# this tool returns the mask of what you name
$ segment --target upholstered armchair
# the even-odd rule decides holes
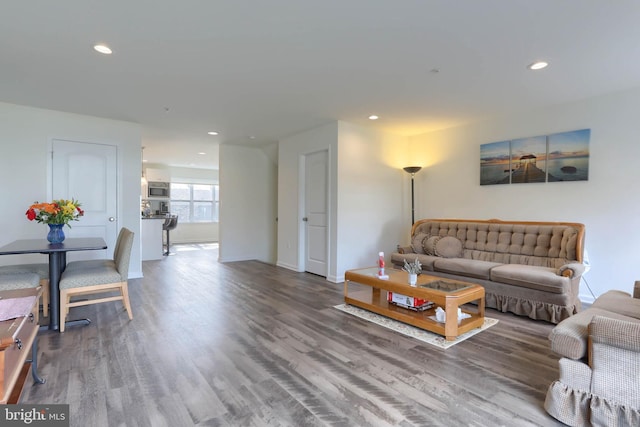
[[[561,322],[551,333],[552,349],[564,357],[560,360],[560,378],[549,386],[544,407],[550,415],[571,426],[640,426],[640,282],[636,282],[633,299],[629,294],[619,291],[610,291],[598,298],[590,308]]]
[[[121,228],[115,247],[113,259],[77,261],[69,263],[63,273],[59,284],[60,290],[60,333],[65,331],[65,320],[70,308],[78,306],[121,300],[127,312],[129,319],[133,319],[128,290],[128,277],[130,258],[134,237],[134,233],[126,228]],[[81,300],[71,301],[74,296],[83,296]]]

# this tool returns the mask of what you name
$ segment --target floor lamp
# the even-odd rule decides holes
[[[414,198],[414,179],[415,173],[416,173],[421,170],[421,166],[411,166],[407,167],[404,167],[403,170],[411,174],[411,210],[412,216],[411,215],[412,220],[411,223],[412,227],[415,222],[415,216],[414,218],[415,213]]]

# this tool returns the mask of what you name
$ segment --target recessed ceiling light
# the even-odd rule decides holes
[[[370,118],[368,119],[373,120],[377,120],[379,117],[376,115],[372,115],[368,117]]]
[[[535,62],[529,65],[528,68],[532,70],[539,70],[544,68],[548,66],[548,63],[544,61],[537,61],[539,62]]]
[[[202,155],[206,155],[206,153],[204,152],[200,152],[197,154]]]
[[[213,131],[206,132],[210,135],[214,135],[212,136],[218,135],[218,132],[214,131]]]
[[[255,136],[249,136],[249,139],[253,139],[252,140],[256,138]]]
[[[111,54],[112,52],[112,51],[108,46],[101,44],[96,44],[98,45],[94,45],[94,50],[95,50],[100,53],[105,54]]]

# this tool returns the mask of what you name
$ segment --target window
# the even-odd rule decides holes
[[[219,185],[199,184],[175,183],[171,182],[171,213],[178,216],[178,223],[218,222],[219,206]]]

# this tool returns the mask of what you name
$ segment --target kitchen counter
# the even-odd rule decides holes
[[[156,215],[142,216],[143,221],[144,220],[149,219],[163,219],[163,220],[167,218],[167,215],[165,214],[161,214],[163,215]]]
[[[152,216],[142,217],[141,228],[141,247],[142,251],[141,258],[142,261],[153,260],[158,260],[163,258],[163,232],[162,227],[166,218],[164,215],[150,215]]]

